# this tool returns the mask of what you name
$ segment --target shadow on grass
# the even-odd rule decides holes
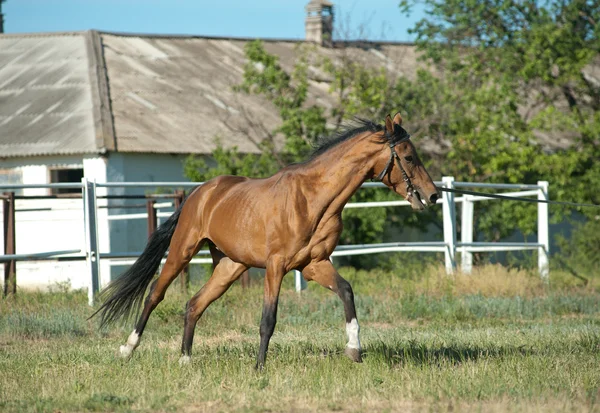
[[[390,345],[383,342],[380,342],[369,345],[364,351],[364,357],[374,359],[380,360],[390,366],[395,366],[401,364],[426,365],[445,365],[450,364],[455,365],[470,361],[474,361],[483,358],[501,358],[511,356],[528,356],[536,353],[531,349],[523,346],[515,347],[495,347],[463,346],[459,345],[453,346],[429,347],[411,340],[409,343],[398,345]]]
[[[414,341],[402,343],[393,343],[377,342],[369,344],[362,352],[364,361],[385,364],[391,367],[407,364],[414,365],[440,366],[455,365],[484,358],[491,359],[501,359],[505,357],[526,357],[537,353],[536,350],[523,346],[507,346],[487,347],[457,345],[443,346],[427,345]],[[301,342],[283,345],[273,343],[269,351],[272,354],[299,360],[307,358],[317,359],[330,358],[344,358],[344,346],[324,346],[308,342]],[[249,354],[255,355],[256,350],[255,346],[244,345]]]

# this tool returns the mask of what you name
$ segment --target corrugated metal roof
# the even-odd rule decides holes
[[[96,137],[94,123],[91,81],[88,68],[90,63],[86,47],[85,33],[66,33],[49,35],[0,35],[0,157],[32,155],[87,153],[102,151],[96,144]]]
[[[118,151],[141,152],[210,153],[215,147],[215,136],[227,137],[224,143],[238,146],[241,151],[250,153],[259,151],[255,143],[265,136],[265,130],[272,131],[279,123],[278,111],[261,97],[233,92],[233,86],[241,83],[245,62],[244,47],[249,39],[224,39],[188,37],[142,36],[102,33],[101,37],[109,82],[112,111]],[[353,59],[360,59],[386,67],[396,75],[405,71],[414,72],[416,59],[413,45],[382,45],[379,49],[354,48],[350,50],[319,48],[316,54],[319,58],[326,56],[339,61],[343,54],[354,54]],[[332,107],[334,98],[329,92],[328,76],[315,65],[310,67],[312,80],[310,85],[309,100],[326,108]],[[280,62],[285,69],[291,70],[302,46],[315,48],[305,42],[277,40],[265,42],[265,49],[280,57]]]
[[[108,35],[102,34],[102,41],[108,76],[113,117],[118,151],[133,152],[210,153],[214,147],[214,136],[227,136],[226,142],[237,145],[242,152],[257,152],[257,147],[242,133],[236,133],[228,129],[226,124],[235,129],[243,128],[246,113],[253,121],[260,121],[272,129],[278,120],[277,113],[258,97],[236,94],[232,89],[233,85],[240,83],[244,63],[243,42],[194,38],[150,38]],[[249,131],[256,140],[256,132]]]

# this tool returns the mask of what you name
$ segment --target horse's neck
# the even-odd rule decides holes
[[[374,160],[378,147],[364,142],[364,136],[359,136],[342,143],[322,154],[312,162],[312,177],[316,182],[314,189],[318,194],[317,199],[326,204],[325,209],[334,212],[340,212],[351,197],[371,174],[374,166]],[[363,142],[358,142],[361,138]]]

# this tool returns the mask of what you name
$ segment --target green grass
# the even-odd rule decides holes
[[[174,288],[152,316],[139,348],[129,362],[116,358],[117,347],[125,341],[133,324],[98,332],[96,321],[85,320],[92,312],[83,293],[19,293],[17,297],[0,301],[0,411],[395,411],[600,411],[600,292],[595,282],[583,287],[573,278],[555,272],[550,286],[543,285],[534,274],[489,267],[472,276],[444,277],[438,268],[429,268],[417,276],[347,270],[342,273],[354,283],[365,363],[355,365],[343,356],[345,337],[343,307],[335,295],[315,285],[299,295],[291,290],[292,279],[287,279],[281,296],[278,324],[271,343],[266,371],[254,372],[261,307],[262,289],[257,285],[245,291],[237,285],[210,307],[196,329],[193,362],[182,369],[178,364],[185,296]]]

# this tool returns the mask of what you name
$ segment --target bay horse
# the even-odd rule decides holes
[[[137,346],[151,313],[162,300],[168,287],[204,244],[208,243],[213,262],[213,273],[207,282],[186,305],[180,364],[190,361],[194,331],[199,318],[210,304],[224,294],[236,279],[250,267],[265,268],[263,312],[260,327],[260,343],[256,367],[264,368],[269,341],[275,329],[279,292],[284,275],[292,270],[299,270],[307,281],[314,281],[338,294],[344,305],[348,342],[344,353],[355,362],[361,362],[361,349],[353,293],[350,284],[339,275],[329,259],[337,244],[342,230],[342,211],[344,206],[365,180],[375,178],[409,201],[415,211],[437,203],[438,192],[415,150],[408,133],[403,129],[401,116],[398,112],[393,119],[388,115],[384,126],[363,120],[353,129],[348,129],[323,141],[307,162],[287,166],[269,178],[255,179],[238,176],[220,176],[208,181],[194,190],[179,209],[154,232],[140,257],[123,275],[109,284],[103,294],[108,297],[93,315],[100,314],[102,326],[137,311],[165,253],[170,251],[158,278],[151,286],[138,322],[120,351],[120,356],[129,357]]]

